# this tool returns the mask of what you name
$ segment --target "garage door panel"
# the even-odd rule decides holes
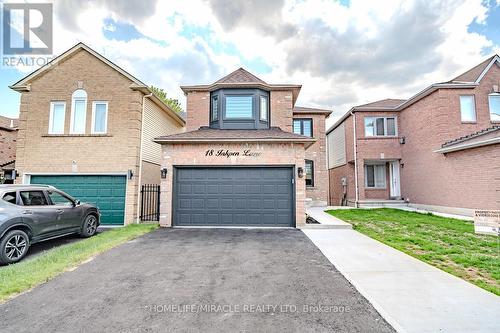
[[[51,185],[67,193],[83,202],[94,204],[101,210],[101,224],[118,224],[122,225],[124,221],[126,182],[126,176],[104,175],[31,175],[31,184],[40,184]]]
[[[291,181],[293,175],[292,168],[279,167],[206,167],[204,168],[177,168],[175,173],[174,210],[174,225],[204,225],[243,226],[247,225],[278,226],[294,226],[293,207],[293,185]]]

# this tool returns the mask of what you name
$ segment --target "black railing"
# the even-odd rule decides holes
[[[141,186],[141,202],[140,217],[141,221],[159,221],[160,209],[160,186],[155,184],[146,184]]]

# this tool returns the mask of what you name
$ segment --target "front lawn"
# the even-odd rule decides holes
[[[354,229],[368,236],[410,255],[494,293],[500,296],[500,246],[499,237],[475,234],[473,223],[456,219],[446,218],[428,214],[423,214],[395,209],[382,208],[378,209],[355,209],[331,210],[327,212],[334,216],[352,224]]]
[[[158,227],[156,224],[135,224],[120,228],[116,228],[99,234],[93,237],[74,243],[54,248],[32,258],[28,258],[18,263],[5,266],[0,266],[0,302],[4,301],[10,297],[16,294],[30,289],[53,278],[63,272],[77,266],[92,257],[127,241],[154,230]]]

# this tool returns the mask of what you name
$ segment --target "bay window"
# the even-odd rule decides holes
[[[251,119],[253,116],[253,105],[252,96],[226,96],[225,103],[225,119]]]
[[[365,133],[365,137],[382,136],[397,136],[397,126],[395,117],[364,117]]]

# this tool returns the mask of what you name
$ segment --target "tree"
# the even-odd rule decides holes
[[[151,91],[161,100],[166,104],[174,111],[180,114],[181,113],[185,111],[182,108],[182,107],[177,99],[167,97],[167,94],[164,90],[164,89],[153,86],[150,86]]]

